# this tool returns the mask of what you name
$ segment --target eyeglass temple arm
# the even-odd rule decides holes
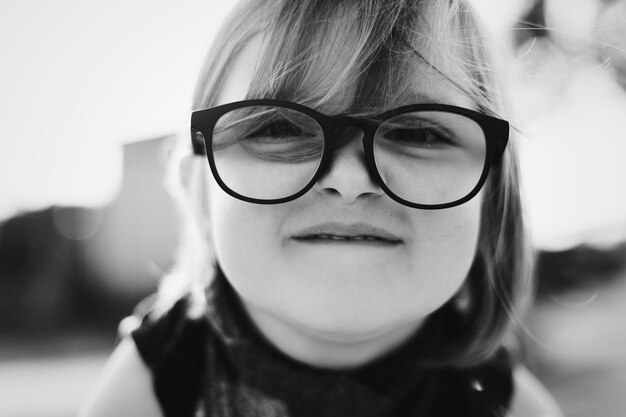
[[[204,137],[201,131],[191,127],[191,137],[193,152],[196,155],[206,155],[206,149]]]

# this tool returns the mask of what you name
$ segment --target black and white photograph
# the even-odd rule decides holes
[[[0,417],[11,417],[623,417],[626,403],[626,1],[620,0],[43,0],[0,0]]]

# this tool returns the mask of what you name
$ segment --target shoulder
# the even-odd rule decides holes
[[[161,417],[162,413],[152,388],[152,379],[150,371],[144,363],[132,339],[128,337],[121,341],[110,358],[95,388],[79,414],[79,417],[131,416],[135,417],[150,416]]]
[[[553,397],[536,377],[526,368],[522,366],[516,366],[513,371],[513,381],[514,387],[513,396],[510,409],[509,417],[563,417],[563,413]]]
[[[119,332],[122,338],[120,343],[111,356],[93,393],[87,402],[80,417],[122,416],[135,416],[192,415],[192,410],[199,396],[205,363],[205,339],[207,327],[204,319],[190,317],[188,298],[181,298],[168,309],[158,314],[154,314],[152,299],[140,304],[134,314],[121,322]]]

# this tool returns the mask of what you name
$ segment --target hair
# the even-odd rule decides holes
[[[256,35],[263,35],[262,55],[248,93],[248,98],[279,98],[298,102],[325,112],[364,115],[405,104],[407,89],[425,67],[442,75],[442,81],[428,81],[427,89],[453,85],[471,98],[481,112],[501,117],[509,113],[493,55],[468,4],[462,0],[307,0],[243,0],[234,9],[223,25],[205,61],[199,77],[193,102],[193,110],[212,107],[235,56]],[[465,366],[478,363],[491,356],[511,332],[529,301],[532,290],[532,261],[523,221],[515,138],[511,137],[502,160],[492,167],[484,195],[477,252],[473,264],[461,290],[469,295],[462,332],[440,332],[438,357],[429,358],[431,363]],[[211,245],[207,196],[209,173],[205,159],[191,155],[191,141],[184,137],[173,161],[172,189],[182,211],[183,235],[175,266],[162,282],[156,309],[163,311],[181,296],[190,294],[197,303],[197,314],[207,305],[207,289],[215,271],[215,260]],[[452,299],[443,308],[453,308]]]

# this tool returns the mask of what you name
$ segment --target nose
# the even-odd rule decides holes
[[[354,127],[346,127],[336,132],[336,145],[332,152],[330,160],[314,188],[319,193],[339,198],[343,204],[351,204],[364,199],[377,197],[384,194],[383,190],[379,187],[372,176],[366,160],[364,149],[362,142],[363,136],[362,129]]]

